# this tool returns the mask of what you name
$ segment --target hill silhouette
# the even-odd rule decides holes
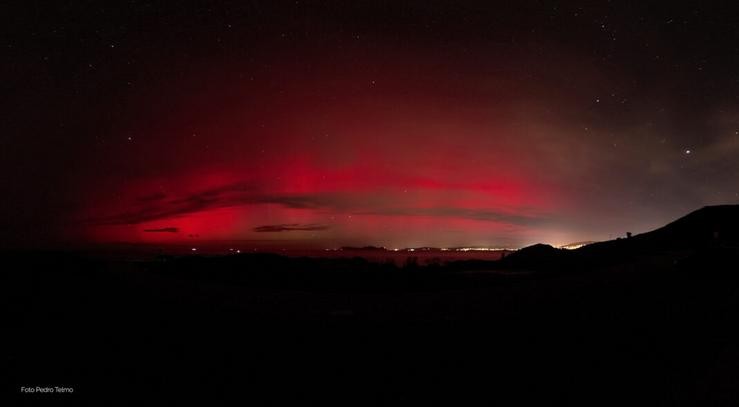
[[[706,206],[653,231],[636,235],[631,238],[591,244],[578,250],[585,252],[606,249],[628,248],[634,250],[666,250],[697,249],[711,246],[732,245],[739,244],[739,205],[722,205],[720,206]]]
[[[580,269],[622,263],[637,256],[671,254],[676,257],[688,255],[696,251],[723,248],[727,249],[739,247],[739,205],[721,205],[719,206],[706,206],[655,230],[630,237],[590,244],[574,250],[558,249],[548,245],[538,244],[521,249],[502,259],[494,267],[504,269],[532,269],[558,271],[566,269]]]

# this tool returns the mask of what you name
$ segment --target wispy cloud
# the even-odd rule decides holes
[[[303,231],[321,231],[329,229],[329,227],[325,225],[313,224],[279,224],[275,225],[266,225],[255,227],[253,230],[256,232],[280,232]]]
[[[151,233],[178,233],[179,229],[176,227],[167,227],[163,228],[149,229],[144,229],[144,232]]]
[[[206,210],[255,204],[276,204],[295,209],[301,209],[325,207],[326,203],[321,201],[320,197],[311,195],[264,194],[259,192],[252,186],[241,183],[237,183],[208,189],[188,195],[166,199],[164,196],[152,196],[147,199],[139,199],[130,210],[89,220],[91,223],[104,225],[129,224],[138,224],[150,221],[186,215]]]
[[[539,215],[535,215],[513,214],[500,211],[485,209],[475,209],[451,207],[436,207],[432,208],[387,208],[363,212],[359,214],[372,215],[413,216],[449,217],[453,217],[484,221],[496,222],[527,226],[540,225],[552,221],[551,217]]]
[[[242,183],[236,183],[208,189],[186,195],[169,197],[161,195],[152,195],[146,199],[140,199],[126,211],[92,219],[91,223],[102,225],[140,224],[150,221],[168,219],[214,209],[260,204],[272,204],[291,209],[309,209],[344,212],[361,215],[402,216],[423,216],[461,218],[526,226],[539,226],[553,220],[545,214],[532,214],[527,210],[517,213],[513,210],[507,211],[482,208],[468,208],[444,206],[428,208],[418,208],[410,206],[384,207],[382,201],[373,200],[372,196],[336,193],[292,194],[278,194],[266,193],[253,186]],[[327,229],[322,225],[280,224],[260,226],[253,230],[257,232],[276,232]],[[164,232],[177,233],[176,228],[147,229],[146,232]]]

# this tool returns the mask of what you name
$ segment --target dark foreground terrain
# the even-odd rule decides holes
[[[736,208],[699,211],[658,231],[567,253],[538,245],[496,262],[464,262],[441,266],[399,268],[355,259],[293,259],[269,255],[163,258],[147,262],[105,261],[68,253],[5,253],[2,297],[9,314],[4,332],[3,365],[9,369],[4,391],[18,403],[58,402],[99,405],[196,401],[216,406],[235,399],[246,405],[398,405],[737,405],[739,398],[739,276],[739,251],[735,243]],[[73,394],[22,394],[19,387],[61,386],[74,388]]]

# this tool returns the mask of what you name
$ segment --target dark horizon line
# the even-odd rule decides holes
[[[289,243],[281,245],[265,244],[267,241],[241,240],[230,240],[224,239],[193,242],[173,242],[161,243],[139,242],[127,242],[123,241],[98,243],[92,242],[67,242],[56,245],[48,245],[29,247],[9,247],[1,248],[0,251],[58,251],[113,250],[131,248],[154,250],[163,250],[170,249],[211,252],[216,251],[227,253],[231,250],[239,250],[243,253],[254,252],[313,251],[337,252],[344,251],[375,251],[398,252],[427,252],[431,251],[448,252],[472,252],[515,251],[531,245],[524,245],[516,247],[504,246],[482,246],[478,245],[441,247],[437,246],[419,246],[393,247],[370,245],[354,245],[334,246],[308,245]],[[551,245],[557,247],[562,247],[582,243],[576,242],[565,245]],[[274,244],[277,241],[269,241]]]

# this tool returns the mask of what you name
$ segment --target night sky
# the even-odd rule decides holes
[[[193,244],[239,242],[247,246],[325,248],[348,245],[518,247],[537,242],[556,244],[605,239],[650,230],[703,205],[739,202],[739,10],[704,2],[665,6],[646,2],[573,2],[519,1],[498,4],[429,0],[416,2],[387,1],[305,2],[252,1],[210,5],[205,2],[126,2],[116,6],[103,2],[28,2],[2,6],[2,131],[0,135],[0,245],[43,247],[112,243]]]

